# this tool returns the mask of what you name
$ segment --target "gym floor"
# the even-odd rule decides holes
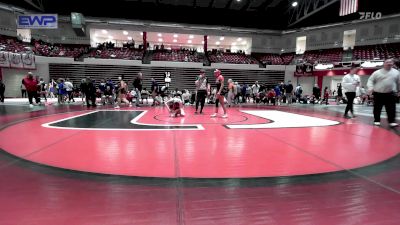
[[[229,119],[208,117],[215,109],[208,105],[202,115],[195,115],[191,106],[185,108],[186,117],[170,118],[164,107],[123,108],[116,110],[106,106],[88,109],[80,104],[28,108],[26,104],[9,102],[0,106],[0,218],[1,224],[224,224],[400,224],[400,194],[400,140],[397,129],[389,129],[384,120],[381,128],[372,126],[372,107],[357,106],[358,117],[348,120],[342,118],[343,106],[328,105],[258,106],[250,105],[228,108]]]

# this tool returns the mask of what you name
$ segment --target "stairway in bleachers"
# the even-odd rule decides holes
[[[150,67],[130,66],[102,65],[76,64],[49,64],[50,79],[69,78],[74,84],[79,86],[81,79],[88,76],[96,80],[97,85],[101,79],[110,78],[116,82],[118,77],[119,76],[123,76],[128,83],[130,88],[132,88],[132,81],[138,72],[142,72],[144,76],[144,87],[149,89],[151,84],[151,77],[154,77],[160,85],[164,85],[164,72],[170,72],[172,80],[170,90],[177,88],[193,90],[196,77],[199,73],[199,68]],[[251,70],[222,69],[222,74],[225,76],[226,80],[230,78],[242,84],[253,84],[257,79],[261,84],[273,85],[284,81],[284,71]],[[206,69],[207,75],[212,85],[214,82],[213,69]]]

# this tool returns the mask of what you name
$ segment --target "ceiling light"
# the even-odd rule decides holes
[[[111,36],[108,36],[109,39],[113,39],[113,36],[109,35]]]
[[[127,36],[128,40],[132,40],[133,38],[129,36],[128,37]]]
[[[218,40],[223,41],[224,39],[224,37],[220,37],[220,39]]]
[[[178,41],[175,39],[172,41],[175,43]]]
[[[242,45],[246,45],[247,43],[248,42],[244,41],[243,40]]]
[[[232,45],[236,45],[236,42],[233,42]]]
[[[107,34],[109,32],[106,30],[102,30],[102,32],[103,34]]]
[[[296,7],[298,4],[297,0],[296,2],[295,0],[292,4],[292,7]]]
[[[236,0],[237,2],[241,2],[241,0]]]
[[[143,36],[143,32],[141,32],[140,35]]]
[[[158,37],[162,37],[162,34],[160,33],[158,33]]]
[[[242,38],[238,38],[237,41],[242,41]]]
[[[192,43],[192,40],[188,40],[188,43]]]
[[[128,32],[127,31],[123,31],[124,36],[125,35],[128,35]]]
[[[204,41],[200,42],[203,44],[204,44]]]
[[[161,38],[159,38],[158,41],[161,42],[164,40]]]
[[[192,39],[195,37],[193,35],[189,35],[189,38]]]
[[[221,43],[218,41],[214,44],[219,45]]]
[[[97,37],[99,35],[96,33],[95,32],[94,37]]]
[[[176,38],[179,36],[176,34],[174,34],[173,37]]]

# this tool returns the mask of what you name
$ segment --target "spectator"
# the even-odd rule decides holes
[[[232,79],[228,79],[228,92],[227,99],[228,107],[231,107],[232,103],[232,102],[234,99],[234,84]]]
[[[319,102],[321,95],[321,90],[318,85],[319,84],[315,84],[315,86],[313,88],[314,104]]]
[[[58,93],[58,102],[59,104],[63,104],[64,103],[66,92],[67,94],[66,89],[64,84],[64,80],[63,79],[59,79],[58,82],[57,88],[58,92],[57,95]]]
[[[251,90],[253,90],[250,85],[247,85],[246,92],[246,102],[251,102],[251,98],[253,91]]]
[[[296,97],[296,101],[300,101],[301,96],[302,98],[303,89],[302,91],[302,86],[299,84],[298,84],[295,90]]]
[[[242,103],[246,103],[246,98],[247,86],[248,88],[247,84],[244,84],[241,89]]]
[[[344,113],[344,117],[347,118],[351,118],[348,114],[349,110],[354,118],[354,113],[353,108],[354,100],[356,96],[356,92],[357,88],[360,84],[360,77],[356,74],[358,70],[358,68],[357,67],[353,67],[350,69],[350,73],[344,76],[342,82],[344,90],[345,88],[345,93],[347,100],[347,105]]]
[[[75,102],[73,96],[73,85],[71,81],[67,78],[65,82],[64,83],[68,98],[68,103],[70,103],[72,99],[72,103],[73,102]]]
[[[205,74],[205,70],[200,70],[200,74],[195,82],[197,92],[196,93],[196,109],[195,113],[197,114],[199,105],[200,103],[200,114],[204,113],[203,112],[204,105],[206,100],[207,93],[209,92],[210,86],[208,82],[208,79]]]
[[[158,93],[158,89],[159,89],[157,81],[153,78],[151,78],[151,93],[153,101],[153,104],[150,106],[154,106],[155,104],[155,97],[156,97]]]
[[[3,102],[4,104],[4,98],[5,100],[4,94],[6,86],[5,85],[2,80],[1,78],[0,81],[0,102]]]
[[[267,98],[267,102],[268,104],[271,103],[275,106],[276,102],[276,94],[275,89],[272,88],[269,92],[268,90]]]
[[[234,91],[235,95],[235,104],[238,104],[240,101],[240,96],[241,88],[238,82],[235,82],[235,87]]]
[[[148,104],[148,99],[150,94],[149,91],[146,90],[146,88],[143,88],[142,92],[141,90],[141,96],[142,104],[144,104],[143,102],[145,101],[142,99],[146,99],[146,104]]]
[[[252,85],[253,103],[257,102],[256,101],[256,96],[259,92],[260,88],[260,85],[259,85],[257,80],[253,86]]]
[[[190,104],[190,99],[191,95],[189,91],[187,90],[186,89],[182,95],[182,98],[185,105]]]
[[[39,97],[42,97],[42,95],[47,103],[47,85],[44,81],[43,78],[41,78],[39,79],[38,88],[38,93]]]
[[[282,99],[282,94],[281,89],[279,83],[277,86],[276,85],[274,89],[275,95],[275,100],[278,106],[279,104],[280,106]]]
[[[85,96],[87,85],[86,84],[86,79],[82,79],[81,82],[80,86],[81,96],[82,103],[84,106],[85,102],[84,99],[86,98],[86,94]]]
[[[21,96],[22,98],[26,98],[27,97],[27,93],[25,85],[22,83],[20,87],[21,91]]]
[[[28,72],[28,75],[24,78],[22,82],[26,88],[28,96],[30,107],[33,107],[34,105],[33,101],[31,100],[34,98],[36,102],[36,104],[38,104],[40,103],[40,99],[39,99],[37,94],[38,88],[38,84],[37,80],[33,78],[32,72]]]
[[[141,72],[140,71],[135,79],[134,78],[133,85],[135,89],[136,95],[137,93],[136,107],[139,107],[139,101],[141,101],[141,94],[142,88],[143,76]]]
[[[362,101],[361,104],[363,105],[365,102],[367,98],[367,93],[364,86],[363,86],[359,88],[360,95],[359,95]]]
[[[285,85],[285,92],[287,104],[292,104],[293,96],[293,88],[294,90],[292,83],[291,85],[291,80],[290,82],[289,80],[287,85]]]
[[[395,122],[396,112],[396,101],[398,94],[400,86],[400,75],[399,71],[393,68],[394,61],[391,59],[389,59],[384,62],[383,68],[376,71],[372,74],[368,80],[367,86],[370,93],[373,93],[374,99],[374,123],[376,126],[380,126],[380,117],[383,106],[385,107],[387,114],[390,127],[395,127],[399,125]]]
[[[87,77],[83,86],[83,90],[86,98],[86,103],[87,107],[93,106],[94,108],[96,105],[96,88],[91,78],[89,77]]]
[[[321,100],[321,105],[324,101],[325,102],[327,106],[329,103],[328,104],[329,96],[329,91],[328,87],[325,87],[324,90],[324,97],[322,101]]]
[[[338,105],[339,105],[343,98],[342,84],[340,83],[339,83],[337,92],[337,96],[336,100]]]
[[[113,88],[112,90],[111,86],[106,84],[105,86],[105,90],[102,92],[101,101],[102,99],[102,104],[105,105],[107,103],[113,105],[114,103]]]

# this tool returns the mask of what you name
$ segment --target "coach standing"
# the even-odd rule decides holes
[[[24,84],[26,88],[28,96],[30,107],[33,107],[33,97],[35,100],[37,105],[38,103],[39,105],[40,99],[38,98],[38,94],[37,92],[38,88],[38,84],[37,80],[33,78],[33,76],[32,72],[28,72],[28,75],[22,80],[22,84]]]
[[[134,78],[133,85],[135,89],[135,91],[137,95],[136,103],[136,107],[139,107],[139,103],[141,100],[141,93],[143,85],[142,84],[143,76],[141,72],[140,71],[135,79]]]
[[[348,114],[349,110],[354,118],[355,117],[353,108],[354,100],[356,96],[356,90],[357,88],[360,84],[360,77],[356,74],[358,70],[358,68],[356,67],[352,67],[349,74],[345,75],[342,80],[342,84],[344,91],[345,89],[345,93],[347,100],[347,104],[344,115],[345,118],[351,118]]]
[[[396,104],[397,94],[399,90],[400,84],[400,75],[399,71],[393,68],[394,62],[392,59],[389,59],[384,62],[383,68],[376,71],[372,74],[368,80],[367,86],[370,93],[372,92],[374,97],[374,124],[379,127],[380,123],[380,117],[383,106],[385,107],[387,114],[390,127],[395,127],[399,124],[395,123],[396,111]]]

